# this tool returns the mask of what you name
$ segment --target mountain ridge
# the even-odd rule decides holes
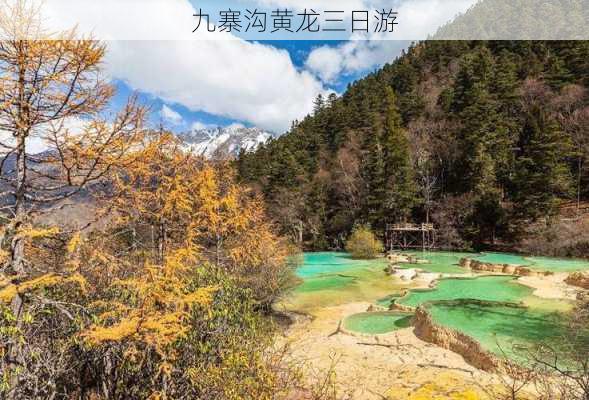
[[[277,137],[274,133],[266,131],[257,127],[247,127],[240,125],[231,125],[226,127],[219,126],[200,129],[194,129],[188,132],[180,133],[178,136],[184,143],[186,150],[198,155],[208,158],[236,158],[242,150],[248,152],[255,151],[261,145],[266,143],[272,138]]]

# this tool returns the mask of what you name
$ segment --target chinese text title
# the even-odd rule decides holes
[[[235,10],[231,9],[220,11],[218,15],[207,13],[200,9],[194,14],[195,20],[194,34],[201,31],[216,32],[243,32],[266,33],[287,32],[291,33],[306,32],[364,32],[387,33],[393,32],[397,23],[398,12],[384,9],[372,11],[362,10],[349,12],[333,10],[318,12],[312,9],[305,9],[299,13],[288,9],[278,9],[268,12],[255,9]]]

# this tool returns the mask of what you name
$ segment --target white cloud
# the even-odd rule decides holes
[[[250,3],[257,3],[260,7],[271,8],[285,8],[298,10],[309,9],[313,9],[318,12],[320,11],[329,10],[345,11],[346,14],[350,14],[354,10],[368,10],[368,1],[362,0],[314,0],[305,2],[300,0],[251,0]]]
[[[422,40],[434,33],[439,27],[453,19],[457,15],[466,11],[479,0],[336,0],[310,0],[306,1],[296,0],[244,0],[245,3],[255,3],[263,7],[274,7],[298,10],[311,8],[318,12],[329,10],[335,10],[344,11],[345,23],[350,26],[352,11],[361,11],[392,10],[398,12],[397,25],[394,33],[385,35],[380,39],[411,40]],[[369,35],[360,39],[379,39],[373,35]],[[345,39],[344,34],[337,35],[337,39]]]
[[[292,120],[299,119],[311,111],[313,98],[319,93],[325,93],[323,86],[310,72],[296,70],[288,52],[271,46],[238,40],[240,41],[118,41],[110,42],[107,63],[109,74],[124,81],[134,89],[154,94],[169,103],[178,103],[194,111],[205,111],[209,113],[249,122],[262,128],[281,133],[288,129]]]
[[[48,0],[43,3],[42,12],[45,24],[53,31],[61,31],[70,29],[75,26],[82,32],[101,40],[187,40],[196,38],[191,31],[194,24],[194,9],[188,0]]]
[[[164,121],[166,121],[174,125],[181,125],[184,121],[181,115],[170,107],[164,104],[160,112],[160,115]]]
[[[58,129],[62,132],[68,131],[70,135],[79,135],[88,126],[88,122],[78,117],[70,117],[65,119],[59,120],[51,124],[43,124],[35,128],[29,135],[26,140],[26,153],[31,154],[38,154],[48,150],[54,150],[55,146],[50,138],[50,133],[54,129]],[[12,148],[16,147],[16,141],[13,135],[9,132],[0,129],[0,154],[4,154]]]
[[[322,46],[315,49],[309,54],[305,64],[307,69],[311,71],[325,82],[333,82],[343,74],[355,73],[375,68],[393,60],[402,52],[400,51],[408,46],[409,42],[401,41],[387,41],[381,40],[371,41],[360,40],[356,41],[350,41],[335,47],[331,46]]]
[[[217,32],[212,36],[194,35],[185,27],[193,25],[194,6],[187,0],[55,0],[45,1],[44,10],[50,30],[56,31],[65,29],[77,24],[82,33],[93,33],[98,39],[143,39],[139,40],[112,40],[107,43],[106,67],[110,76],[122,80],[135,90],[152,94],[171,104],[180,104],[193,111],[201,111],[251,123],[265,129],[280,133],[288,129],[292,120],[301,118],[312,110],[312,102],[318,93],[328,93],[323,82],[334,82],[340,74],[364,71],[392,60],[399,52],[399,43],[385,41],[363,42],[351,42],[335,47],[320,47],[311,53],[303,70],[298,69],[293,63],[288,52],[269,45],[244,41],[230,34]],[[314,0],[313,8],[347,10],[398,6],[402,25],[419,35],[434,24],[442,23],[476,0],[408,0],[393,4],[384,0],[346,0],[336,3],[332,0]],[[248,4],[301,8],[302,4],[299,0],[251,0],[242,2],[244,7]]]
[[[152,94],[166,102],[180,104],[193,111],[202,111],[238,120],[246,121],[265,129],[280,133],[288,129],[292,120],[301,118],[312,110],[312,102],[318,93],[327,93],[321,82],[309,71],[299,71],[293,63],[288,52],[269,45],[245,41],[226,33],[215,33],[215,40],[125,41],[119,40],[107,42],[106,67],[109,75],[125,82],[135,90]],[[182,17],[193,15],[194,9],[188,0],[159,0],[106,0],[108,4],[85,0],[57,0],[47,3],[51,30],[63,29],[77,22],[81,32],[94,32],[98,38],[127,37],[129,14],[141,18],[133,26],[138,37],[150,38],[152,34],[145,29],[156,31],[160,37],[176,37]],[[111,18],[105,17],[105,8]]]
[[[419,39],[426,39],[429,35],[433,35],[439,27],[450,21],[460,13],[466,12],[470,7],[480,0],[403,0],[399,5],[398,9],[399,15],[399,23],[402,27],[402,37],[399,39],[408,39],[412,40]]]
[[[406,39],[426,38],[430,35],[435,33],[438,28],[461,12],[465,11],[478,0],[404,0],[393,6],[399,12],[399,26],[401,30],[398,36],[401,40],[383,40],[381,35],[376,34],[352,35],[352,40],[337,46],[331,46],[327,45],[316,48],[309,55],[304,65],[324,82],[331,82],[335,80],[342,74],[360,72],[379,67],[388,62],[393,61],[410,42]],[[367,9],[381,9],[386,6],[391,7],[391,3],[384,0],[375,0],[370,2]],[[283,1],[287,2],[291,0],[267,0],[271,1]]]

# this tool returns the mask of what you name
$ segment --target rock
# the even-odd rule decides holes
[[[394,272],[394,276],[398,276],[401,280],[405,281],[409,281],[413,279],[417,276],[417,271],[414,269],[398,269]]]
[[[404,305],[402,304],[398,304],[397,302],[393,302],[389,307],[389,311],[398,311],[403,312],[412,313],[416,310],[413,307]]]
[[[521,276],[527,276],[529,277],[534,276],[538,276],[539,274],[535,271],[531,270],[530,268],[524,267],[516,267],[515,272],[516,275]]]
[[[502,272],[506,274],[508,274],[512,275],[516,273],[516,267],[512,265],[504,265]]]
[[[476,260],[471,260],[470,264],[470,268],[474,271],[491,272],[498,273],[502,273],[504,268],[502,264],[496,264],[486,263]]]
[[[416,279],[420,279],[422,281],[429,282],[429,287],[435,287],[437,283],[437,280],[441,278],[441,274],[440,273],[430,272],[421,272],[417,275]]]
[[[400,253],[396,253],[392,252],[394,253],[388,253],[387,258],[392,264],[405,263],[409,263],[409,256]]]
[[[483,272],[500,273],[527,277],[548,276],[555,274],[552,272],[537,271],[525,266],[508,264],[495,264],[482,262],[477,260],[461,259],[460,264],[466,268],[470,268],[472,271],[479,272]]]
[[[587,272],[574,272],[570,274],[569,274],[565,281],[567,284],[585,289],[589,290],[589,273]]]
[[[577,294],[576,298],[578,301],[585,302],[589,302],[589,292],[581,291],[580,290]]]
[[[413,269],[407,269],[403,270],[399,269],[401,270],[397,270],[397,274],[398,273],[400,278],[405,281],[409,281],[413,279],[417,276],[417,270]]]
[[[459,265],[464,268],[469,269],[471,268],[471,264],[472,260],[468,258],[461,258],[459,262]]]
[[[502,364],[500,359],[496,356],[483,348],[479,342],[467,335],[452,329],[440,326],[434,322],[430,314],[425,308],[420,306],[416,311],[413,319],[414,331],[417,337],[427,342],[435,344],[441,347],[455,352],[459,354],[470,364],[479,369],[491,372],[499,370]]]

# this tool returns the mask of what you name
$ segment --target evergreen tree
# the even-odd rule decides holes
[[[380,139],[382,129],[376,115],[374,115],[372,131],[366,137],[363,147],[363,155],[361,167],[361,174],[365,184],[366,192],[364,196],[364,201],[363,214],[367,222],[376,229],[380,229],[384,228],[384,207],[387,195],[385,173],[385,157],[382,145]]]
[[[517,160],[515,172],[515,207],[516,215],[520,218],[528,218],[534,220],[544,216],[553,215],[557,210],[559,199],[569,195],[571,184],[571,175],[563,156],[571,146],[567,137],[556,122],[547,112],[541,104],[531,104],[528,109],[520,143],[521,153]]]
[[[426,139],[433,161],[431,175],[439,177],[437,190],[429,202],[434,210],[449,204],[461,204],[461,210],[444,214],[453,216],[453,224],[467,242],[482,245],[492,242],[495,237],[505,239],[520,218],[538,218],[557,211],[554,204],[567,197],[566,182],[571,174],[573,154],[568,150],[561,119],[555,120],[550,115],[556,92],[546,92],[539,110],[532,113],[527,96],[540,94],[527,93],[527,82],[546,80],[554,89],[570,83],[587,86],[589,45],[584,42],[501,41],[429,41],[414,45],[396,61],[351,84],[341,96],[317,97],[313,113],[295,125],[289,133],[269,143],[252,154],[242,154],[237,164],[242,178],[264,188],[265,195],[273,204],[288,198],[283,192],[298,193],[309,211],[321,206],[323,212],[312,214],[308,225],[321,234],[307,235],[308,239],[332,244],[348,233],[355,222],[368,222],[380,235],[386,221],[401,220],[418,215],[413,174],[410,161],[414,158],[411,138],[415,133]],[[342,168],[340,154],[346,154],[346,168]],[[342,189],[340,179],[345,179],[348,187]],[[315,185],[324,185],[321,196]],[[283,201],[282,208],[289,207],[289,201]],[[585,198],[588,191],[580,191]]]
[[[323,96],[322,94],[318,94],[314,101],[314,103],[313,114],[317,114],[323,109],[325,105],[325,101]]]
[[[565,63],[559,56],[555,54],[551,54],[549,57],[547,67],[545,73],[545,81],[554,89],[560,89],[566,85],[572,82],[572,75],[565,64]]]
[[[384,158],[386,193],[386,202],[384,206],[386,214],[386,219],[401,220],[406,221],[416,203],[416,189],[408,139],[406,130],[402,127],[400,114],[397,107],[395,94],[392,88],[386,87],[384,101],[386,110],[382,141],[384,152]]]

